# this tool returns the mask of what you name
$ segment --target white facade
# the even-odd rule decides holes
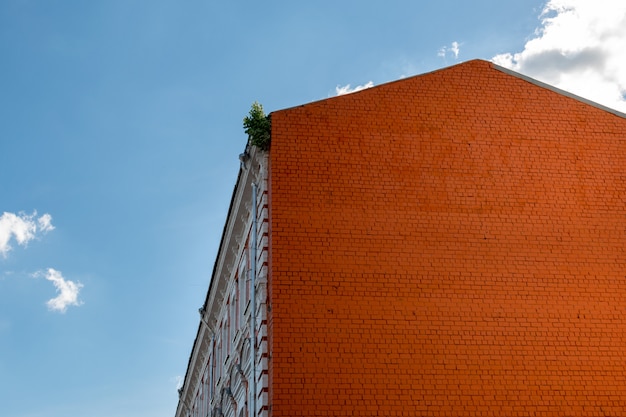
[[[242,167],[236,184],[205,303],[200,310],[201,319],[183,385],[179,392],[179,402],[175,417],[195,417],[220,416],[230,417],[263,416],[268,414],[268,353],[267,330],[268,214],[267,183],[267,153],[259,151],[256,147],[248,147],[242,157]],[[252,307],[252,297],[256,302],[254,313]],[[250,330],[255,315],[254,332]],[[256,209],[252,202],[256,193]],[[253,215],[256,211],[256,222]]]

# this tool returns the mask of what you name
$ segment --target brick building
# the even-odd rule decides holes
[[[408,416],[597,416],[626,414],[626,116],[486,62],[477,60],[358,92],[272,113],[272,142],[268,152],[248,147],[235,189],[175,416]]]

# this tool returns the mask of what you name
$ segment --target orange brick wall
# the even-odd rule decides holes
[[[274,113],[270,162],[270,384],[271,414],[275,416],[408,415],[439,416],[593,416],[626,414],[626,120],[503,72],[482,61],[473,61],[440,71]]]

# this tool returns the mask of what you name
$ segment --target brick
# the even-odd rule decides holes
[[[626,409],[625,377],[626,325],[622,307],[626,305],[626,198],[626,118],[510,74],[484,61],[471,61],[447,69],[272,113],[272,143],[269,153],[268,232],[264,236],[269,240],[268,279],[269,293],[271,414],[275,416],[303,415],[546,416],[623,414]]]

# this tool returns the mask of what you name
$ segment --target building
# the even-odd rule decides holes
[[[271,148],[263,152],[250,145],[243,158],[175,417],[220,416],[506,416],[595,416],[626,415],[626,116],[486,62],[477,60],[357,92],[272,113]]]

